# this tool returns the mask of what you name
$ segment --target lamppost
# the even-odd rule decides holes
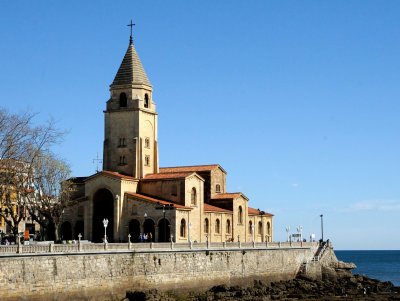
[[[166,229],[167,225],[166,224],[165,214],[166,216],[166,210],[172,210],[174,209],[173,204],[161,204],[159,201],[158,203],[158,207],[157,205],[156,210],[163,210],[164,226],[164,239],[167,240]]]
[[[106,229],[108,225],[108,221],[109,222],[107,218],[105,218],[104,220],[103,218],[103,223],[105,231],[104,239],[104,243],[107,243]]]
[[[190,235],[191,232],[190,231],[192,226],[192,222],[189,222],[188,225],[188,240],[190,244],[191,242],[191,233]]]
[[[321,221],[321,228],[322,242],[324,241],[323,228],[323,214],[320,215]]]
[[[297,226],[297,232],[299,233],[300,237],[300,241],[302,241],[302,227],[301,224],[298,228]]]
[[[287,235],[287,240],[289,243],[289,238],[290,226],[288,226],[284,229],[286,229]]]

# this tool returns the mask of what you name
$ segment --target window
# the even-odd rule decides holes
[[[180,235],[181,237],[185,237],[186,235],[186,223],[185,219],[183,219],[181,220],[180,231]]]
[[[174,183],[171,187],[171,195],[173,196],[177,196],[177,185],[175,184]]]
[[[263,228],[261,220],[258,224],[258,234],[261,235],[262,235],[262,226]]]
[[[252,233],[252,221],[249,221],[249,232]]]
[[[197,201],[197,197],[196,188],[193,187],[191,193],[191,203],[192,205],[196,205]]]
[[[229,218],[226,223],[226,233],[231,233],[231,224]]]
[[[148,108],[149,106],[149,99],[148,94],[145,94],[144,105],[145,108]]]
[[[120,165],[126,165],[126,163],[125,156],[120,156],[119,166]]]
[[[119,103],[120,107],[127,107],[127,98],[125,93],[123,91],[120,95]]]
[[[242,224],[243,222],[243,215],[242,208],[243,207],[239,206],[238,215],[238,220],[239,224]]]
[[[221,192],[220,187],[220,186],[218,183],[216,186],[216,192],[219,193]]]
[[[270,222],[267,222],[267,233],[270,237],[271,233],[271,229]]]
[[[126,143],[125,138],[119,138],[119,147],[125,147],[126,145]]]
[[[145,140],[145,146],[143,147],[147,148],[150,148],[150,138],[146,137]]]
[[[220,231],[220,220],[218,219],[216,219],[215,228],[215,233],[218,233],[219,235]]]
[[[206,218],[204,224],[204,231],[205,233],[209,233],[209,222],[208,218]]]
[[[145,166],[150,166],[150,157],[151,156],[147,155],[145,157]]]

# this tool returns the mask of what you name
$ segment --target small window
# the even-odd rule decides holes
[[[119,98],[120,104],[119,102],[120,106],[121,107],[127,107],[127,98],[125,93],[123,91],[120,95],[120,100]]]
[[[231,233],[231,224],[229,218],[226,223],[226,233]]]
[[[126,165],[126,161],[125,156],[120,156],[119,166],[120,165]]]
[[[216,219],[215,227],[215,231],[218,235],[220,232],[220,220],[218,219]]]
[[[119,138],[119,147],[125,147],[126,146],[126,142],[125,138]]]
[[[258,224],[258,234],[261,235],[262,235],[262,226],[263,228],[261,220]]]
[[[242,224],[243,222],[243,215],[242,208],[243,207],[239,206],[238,214],[238,218],[239,224]]]
[[[175,184],[174,183],[171,187],[171,195],[173,196],[177,196],[177,185]]]
[[[216,186],[216,192],[219,193],[221,192],[220,186],[218,183]]]
[[[209,222],[208,218],[206,218],[204,224],[204,231],[205,233],[209,233]]]
[[[186,237],[186,223],[185,219],[183,219],[181,220],[180,231],[180,236],[182,237]]]
[[[147,155],[145,157],[145,166],[150,166],[150,157],[151,156]]]
[[[193,187],[191,191],[191,203],[192,205],[196,205],[197,201],[197,197],[196,188]]]
[[[150,138],[146,137],[145,140],[145,146],[143,147],[147,148],[150,148]]]
[[[144,105],[145,108],[148,108],[149,106],[149,99],[148,94],[145,94]]]

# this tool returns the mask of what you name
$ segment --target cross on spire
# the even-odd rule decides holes
[[[131,18],[130,24],[126,25],[129,26],[130,26],[130,44],[134,43],[133,42],[132,34],[133,26],[137,25],[132,23],[132,19]]]

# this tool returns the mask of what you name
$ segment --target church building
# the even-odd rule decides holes
[[[76,238],[80,232],[85,239],[95,242],[101,242],[104,235],[103,219],[108,219],[107,238],[109,242],[127,242],[129,233],[131,242],[138,241],[140,234],[147,233],[153,242],[199,242],[254,241],[261,242],[273,240],[273,214],[249,207],[249,199],[241,192],[226,192],[226,171],[218,164],[169,167],[159,167],[157,132],[158,127],[156,105],[152,96],[152,87],[134,47],[131,35],[129,45],[118,71],[110,87],[110,98],[106,103],[104,131],[103,170],[87,177],[73,178],[76,189],[75,196],[78,201],[77,205],[66,212],[61,231],[65,239]]]

